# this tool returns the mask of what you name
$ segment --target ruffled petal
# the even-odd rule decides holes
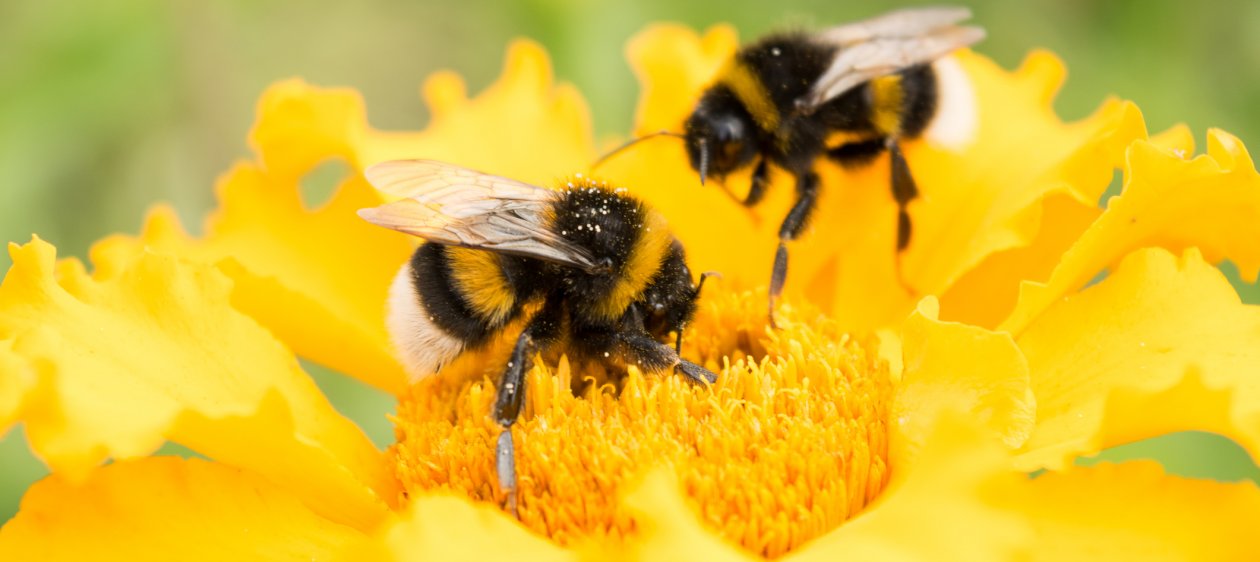
[[[869,512],[784,558],[792,562],[816,560],[962,561],[985,560],[1246,560],[1258,549],[1253,523],[1260,517],[1260,490],[1251,482],[1233,484],[1184,479],[1165,475],[1157,464],[1150,461],[1072,469],[1064,473],[1048,473],[1033,479],[1009,470],[1009,458],[1001,448],[986,441],[986,433],[968,419],[951,412],[941,417],[917,464],[896,480]]]
[[[998,309],[970,313],[971,295],[984,294],[987,277],[965,275],[994,253],[1032,247],[998,268],[1017,273],[1010,286],[1031,275],[1047,275],[1057,256],[1046,251],[1064,249],[1090,217],[1087,212],[1108,185],[1128,143],[1147,134],[1140,114],[1130,102],[1109,101],[1089,118],[1064,125],[1050,108],[1064,73],[1061,63],[1049,53],[1034,52],[1016,72],[1006,72],[978,54],[963,51],[943,63],[965,83],[964,107],[941,122],[974,131],[963,140],[945,140],[930,130],[926,140],[908,142],[905,150],[923,196],[909,207],[916,229],[899,278],[895,258],[895,208],[888,183],[887,160],[847,171],[825,162],[818,165],[825,186],[811,231],[792,247],[788,293],[820,305],[851,330],[895,325],[913,310],[919,294],[945,294],[951,299],[942,306],[949,318],[987,318],[991,327],[1010,310],[1017,295],[1009,290],[998,303],[980,302],[976,306]],[[610,159],[600,172],[644,197],[665,213],[697,269],[721,271],[738,284],[763,285],[768,278],[780,223],[792,201],[792,187],[786,174],[774,173],[766,201],[748,211],[716,185],[700,186],[677,139],[650,140]],[[631,41],[630,59],[644,86],[636,132],[677,131],[711,77],[737,46],[728,28],[714,28],[702,38],[676,26],[654,26]],[[728,186],[739,195],[747,189],[747,174],[732,177]],[[1060,225],[1057,210],[1066,205],[1070,220]],[[980,285],[959,287],[953,295],[948,290],[963,281]]]
[[[362,99],[352,90],[315,88],[295,79],[276,84],[263,94],[251,138],[259,162],[239,164],[220,180],[217,190],[221,207],[207,219],[204,238],[188,237],[170,208],[160,206],[150,213],[140,237],[115,237],[99,243],[92,254],[105,275],[146,247],[216,264],[235,281],[233,305],[257,319],[301,355],[397,395],[406,385],[406,376],[395,359],[384,328],[385,301],[391,279],[415,246],[415,239],[363,222],[354,211],[382,202],[356,171],[383,159],[420,157],[444,160],[546,185],[582,168],[594,158],[587,106],[572,86],[554,86],[546,54],[533,42],[517,42],[510,48],[502,77],[475,99],[466,99],[463,83],[451,73],[437,74],[423,88],[433,117],[428,129],[412,133],[379,132],[367,124]],[[341,183],[331,200],[317,209],[306,209],[300,195],[302,176],[330,158],[347,161],[355,171]]]
[[[349,561],[369,560],[380,561],[455,561],[520,560],[532,562],[566,561],[577,560],[577,555],[544,538],[532,534],[497,507],[486,503],[475,503],[465,498],[437,494],[413,497],[405,511],[378,530],[374,536],[345,551],[342,559]]]
[[[417,133],[371,132],[357,145],[358,161],[365,165],[394,158],[423,158],[440,160],[544,186],[552,186],[561,178],[582,170],[595,158],[589,112],[582,95],[570,84],[555,84],[547,53],[533,41],[517,40],[509,46],[502,76],[474,99],[467,99],[463,81],[455,73],[438,73],[427,80],[422,90],[432,116],[429,126]]]
[[[1008,334],[992,332],[970,325],[939,321],[936,300],[929,297],[921,303],[905,324],[902,333],[903,374],[896,391],[890,426],[890,466],[903,468],[913,466],[923,443],[932,435],[942,411],[960,409],[993,432],[1008,447],[1015,448],[1022,444],[1032,430],[1036,409],[1034,397],[1030,389],[1028,365],[1014,341]]]
[[[254,164],[240,164],[220,179],[217,189],[222,206],[207,220],[204,239],[191,238],[182,228],[173,210],[162,205],[150,212],[140,237],[114,236],[97,243],[90,254],[97,265],[96,278],[108,278],[146,248],[216,265],[234,281],[233,305],[258,320],[301,355],[388,391],[398,391],[405,386],[406,375],[392,355],[383,317],[389,282],[414,246],[410,240],[360,220],[355,213],[358,209],[379,204],[381,200],[361,178],[346,180],[327,204],[314,212],[303,207],[298,178],[277,176]],[[332,105],[336,98],[318,98]]]
[[[120,459],[148,455],[169,438],[227,464],[250,469],[299,494],[318,512],[331,519],[366,527],[382,517],[386,501],[394,501],[396,485],[381,455],[357,426],[336,412],[288,350],[254,322],[229,306],[230,282],[211,267],[184,264],[169,257],[145,253],[107,280],[95,281],[76,273],[62,279],[63,287],[54,276],[55,269],[73,273],[81,268],[55,268],[55,248],[37,239],[28,245],[9,247],[14,263],[0,288],[0,333],[10,336],[12,350],[36,369],[40,391],[29,396],[23,419],[32,447],[55,471],[74,481],[85,479],[93,467],[108,458]]]
[[[291,493],[252,473],[221,464],[168,457],[155,457],[117,463],[94,471],[78,485],[61,476],[51,476],[33,485],[24,496],[20,512],[0,530],[0,559],[53,561],[108,560],[326,560],[363,536],[358,530],[332,522],[312,511]]]
[[[669,469],[659,468],[647,473],[641,483],[623,498],[623,503],[634,516],[636,524],[636,534],[624,547],[608,541],[589,547],[582,558],[593,561],[607,560],[648,561],[745,561],[762,559],[724,541],[702,525],[696,511],[687,505],[678,483]]]
[[[1026,280],[1043,282],[1050,278],[1057,263],[1054,258],[1065,254],[1101,215],[1103,210],[1080,198],[1084,195],[1065,192],[1047,193],[1038,206],[1040,227],[1030,245],[993,253],[964,275],[941,296],[942,316],[952,320],[990,328],[998,326],[1010,315],[1019,297],[1020,283]],[[1152,144],[1183,153],[1192,153],[1194,148],[1193,138],[1188,127],[1180,125],[1151,137]]]
[[[635,135],[641,135],[663,130],[680,131],[679,124],[685,121],[694,108],[698,93],[710,84],[713,77],[739,46],[735,29],[728,25],[715,25],[700,36],[688,27],[674,24],[655,24],[636,34],[627,45],[627,56],[641,87],[636,113]]]
[[[993,329],[1009,316],[1018,299],[1020,285],[1023,280],[1043,280],[1049,278],[1056,262],[1047,256],[1062,256],[1103,211],[1097,207],[1085,205],[1075,197],[1064,193],[1050,193],[1042,200],[1037,211],[1040,215],[1040,228],[1029,245],[997,252],[988,256],[964,275],[941,296],[942,315],[952,320]]]
[[[1005,508],[1022,514],[1036,530],[1036,546],[1029,561],[1083,561],[1140,560],[1147,561],[1222,560],[1252,560],[1260,550],[1260,536],[1255,531],[1255,523],[1260,520],[1260,491],[1252,482],[1230,483],[1187,479],[1166,475],[1156,462],[1146,461],[1114,465],[1106,464],[1088,468],[1076,467],[1065,473],[1049,473],[1028,481],[1022,493],[1000,497]]]
[[[295,80],[273,85],[260,100],[258,121],[250,137],[264,169],[285,179],[299,177],[329,157],[345,157],[357,170],[384,160],[403,158],[437,159],[546,186],[586,166],[594,157],[589,112],[582,97],[572,85],[555,85],[548,56],[537,43],[521,40],[510,45],[501,77],[473,100],[467,98],[465,82],[453,72],[439,72],[428,79],[422,89],[431,117],[430,124],[420,132],[379,131],[367,124],[362,99],[353,90],[316,88]]]
[[[0,437],[4,436],[8,430],[19,418],[22,408],[31,392],[36,388],[37,376],[32,366],[21,356],[12,350],[13,340],[0,340]]]
[[[1189,250],[1179,259],[1163,249],[1146,249],[1128,256],[1111,276],[1080,293],[1056,301],[1016,339],[1027,358],[1038,403],[1036,427],[1019,462],[1027,468],[1064,466],[1076,455],[1165,432],[1196,429],[1221,432],[1239,439],[1257,459],[1260,453],[1260,378],[1255,367],[1260,364],[1260,307],[1243,305],[1228,281],[1195,250]],[[1191,367],[1198,373],[1189,379],[1184,378]],[[1232,400],[1220,394],[1229,388]],[[1147,409],[1167,404],[1169,408]]]
[[[1064,295],[1085,285],[1099,273],[1135,249],[1156,245],[1177,252],[1196,246],[1210,262],[1232,259],[1245,279],[1254,281],[1260,266],[1260,201],[1260,178],[1248,153],[1239,140],[1219,130],[1208,133],[1208,154],[1187,160],[1184,149],[1137,141],[1128,150],[1125,187],[1121,195],[1110,200],[1106,210],[1068,251],[1045,283],[1026,283],[1021,289],[1019,306],[1003,324],[1002,328],[1018,334],[1049,306]],[[1170,138],[1164,142],[1185,142]]]
[[[907,157],[920,181],[922,199],[912,213],[917,237],[905,256],[904,275],[921,293],[941,293],[987,256],[997,251],[1031,245],[1041,225],[1038,204],[1050,194],[1065,194],[1091,208],[1112,180],[1113,170],[1121,164],[1125,147],[1136,138],[1145,138],[1146,130],[1141,114],[1132,103],[1109,100],[1091,116],[1079,122],[1063,124],[1054,113],[1051,105],[1065,73],[1061,60],[1046,51],[1033,52],[1014,73],[1007,73],[984,57],[966,51],[956,57],[973,84],[980,113],[975,143],[961,152],[935,149],[929,144],[908,147]]]
[[[784,558],[787,562],[803,562],[839,560],[875,560],[895,562],[988,561],[1022,560],[1029,552],[1034,537],[1032,528],[1018,510],[998,505],[997,499],[1020,492],[1023,476],[1010,471],[1008,457],[1003,448],[991,441],[989,432],[955,410],[945,412],[938,418],[917,462],[906,473],[900,474],[868,512]]]

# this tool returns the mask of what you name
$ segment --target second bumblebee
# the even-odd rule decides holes
[[[753,167],[751,186],[744,203],[751,206],[763,199],[771,163],[796,177],[796,201],[782,223],[770,286],[772,321],[775,297],[781,292],[786,277],[787,259],[786,242],[796,238],[804,228],[818,198],[819,179],[812,166],[822,154],[844,165],[865,164],[886,150],[890,154],[892,194],[898,206],[897,251],[903,251],[910,241],[911,225],[905,206],[919,193],[899,145],[901,140],[920,135],[938,110],[938,85],[931,61],[983,39],[984,31],[978,27],[954,25],[970,16],[968,9],[940,7],[902,10],[812,33],[775,34],[740,49],[721,71],[713,85],[704,93],[684,126],[684,137],[691,165],[701,176],[721,178],[748,165]],[[846,141],[829,145],[833,133],[844,133]]]

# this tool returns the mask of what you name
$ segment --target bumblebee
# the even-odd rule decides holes
[[[683,328],[693,316],[704,276],[694,285],[682,246],[671,234],[663,216],[621,189],[580,177],[553,190],[434,161],[401,159],[368,167],[365,176],[376,189],[400,200],[358,212],[361,217],[374,224],[426,239],[397,273],[390,290],[387,323],[391,338],[413,381],[430,375],[464,352],[481,346],[531,311],[499,381],[493,416],[502,429],[496,448],[496,468],[510,507],[514,510],[515,468],[511,427],[519,415],[525,391],[525,377],[535,353],[561,343],[576,360],[594,360],[619,367],[632,364],[650,373],[673,369],[699,383],[715,383],[716,374],[679,356]],[[662,342],[672,331],[678,335],[674,348]]]
[[[796,201],[781,224],[769,291],[772,322],[775,300],[784,286],[788,261],[787,242],[799,236],[811,216],[819,193],[819,179],[812,166],[822,154],[846,167],[868,163],[886,150],[890,155],[892,194],[898,206],[897,251],[899,256],[911,239],[911,223],[905,207],[919,193],[899,142],[920,135],[934,117],[938,103],[937,79],[929,62],[982,39],[985,33],[979,27],[954,25],[970,17],[969,9],[940,7],[902,10],[810,34],[792,33],[773,35],[740,49],[720,72],[714,84],[705,91],[684,126],[684,139],[691,166],[704,178],[719,178],[750,165],[753,169],[750,191],[742,202],[748,207],[757,204],[765,194],[770,163],[795,176]],[[841,132],[850,141],[828,147],[828,137]]]

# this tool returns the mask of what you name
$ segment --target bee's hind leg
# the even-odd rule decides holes
[[[907,211],[907,204],[919,195],[916,183],[906,162],[896,138],[889,137],[887,144],[890,155],[892,193],[898,207],[896,273],[898,280],[904,288],[913,293],[913,289],[907,285],[902,274],[902,255],[909,243],[912,233],[912,224]]]
[[[499,382],[492,414],[502,431],[497,441],[495,463],[500,488],[506,495],[506,507],[513,515],[517,513],[515,449],[511,429],[518,417],[522,406],[525,389],[525,373],[531,368],[533,355],[542,347],[554,340],[559,326],[558,314],[560,309],[549,302],[530,321],[518,338],[506,368]]]
[[[883,152],[887,149],[888,140],[882,137],[850,142],[828,149],[827,154],[828,158],[846,168],[853,168],[862,166],[870,163]]]
[[[907,204],[918,196],[918,188],[900,147],[898,137],[894,135],[847,143],[828,150],[828,158],[848,168],[868,164],[886,150],[890,155],[890,181],[892,194],[898,208],[895,266],[897,279],[907,291],[914,292],[906,283],[902,275],[902,256],[909,243],[912,233],[912,225],[907,210]]]
[[[781,294],[786,280],[788,257],[787,242],[796,238],[805,227],[816,204],[819,181],[818,175],[811,170],[799,175],[796,183],[797,193],[797,200],[782,223],[779,234],[779,242],[774,261],[769,289],[769,315],[771,326],[776,326],[774,314],[777,300]]]

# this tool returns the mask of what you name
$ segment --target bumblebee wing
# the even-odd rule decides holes
[[[809,111],[870,80],[891,74],[907,67],[932,61],[957,49],[971,45],[983,39],[986,33],[979,27],[953,25],[969,16],[970,12],[963,8],[930,8],[917,10],[902,10],[869,20],[826,30],[816,37],[821,41],[839,47],[835,57],[806,95],[796,101],[798,109]]]
[[[435,243],[479,249],[546,260],[589,270],[594,268],[594,259],[588,251],[573,244],[550,230],[548,216],[559,192],[541,187],[440,162],[424,160],[396,160],[371,166],[364,172],[368,181],[381,192],[402,198],[394,202],[358,211],[360,216],[374,224],[416,236]]]
[[[831,44],[846,45],[879,38],[910,37],[931,33],[935,30],[951,26],[971,17],[971,11],[965,7],[927,7],[896,10],[865,20],[844,24],[827,29],[816,35],[818,39]]]

